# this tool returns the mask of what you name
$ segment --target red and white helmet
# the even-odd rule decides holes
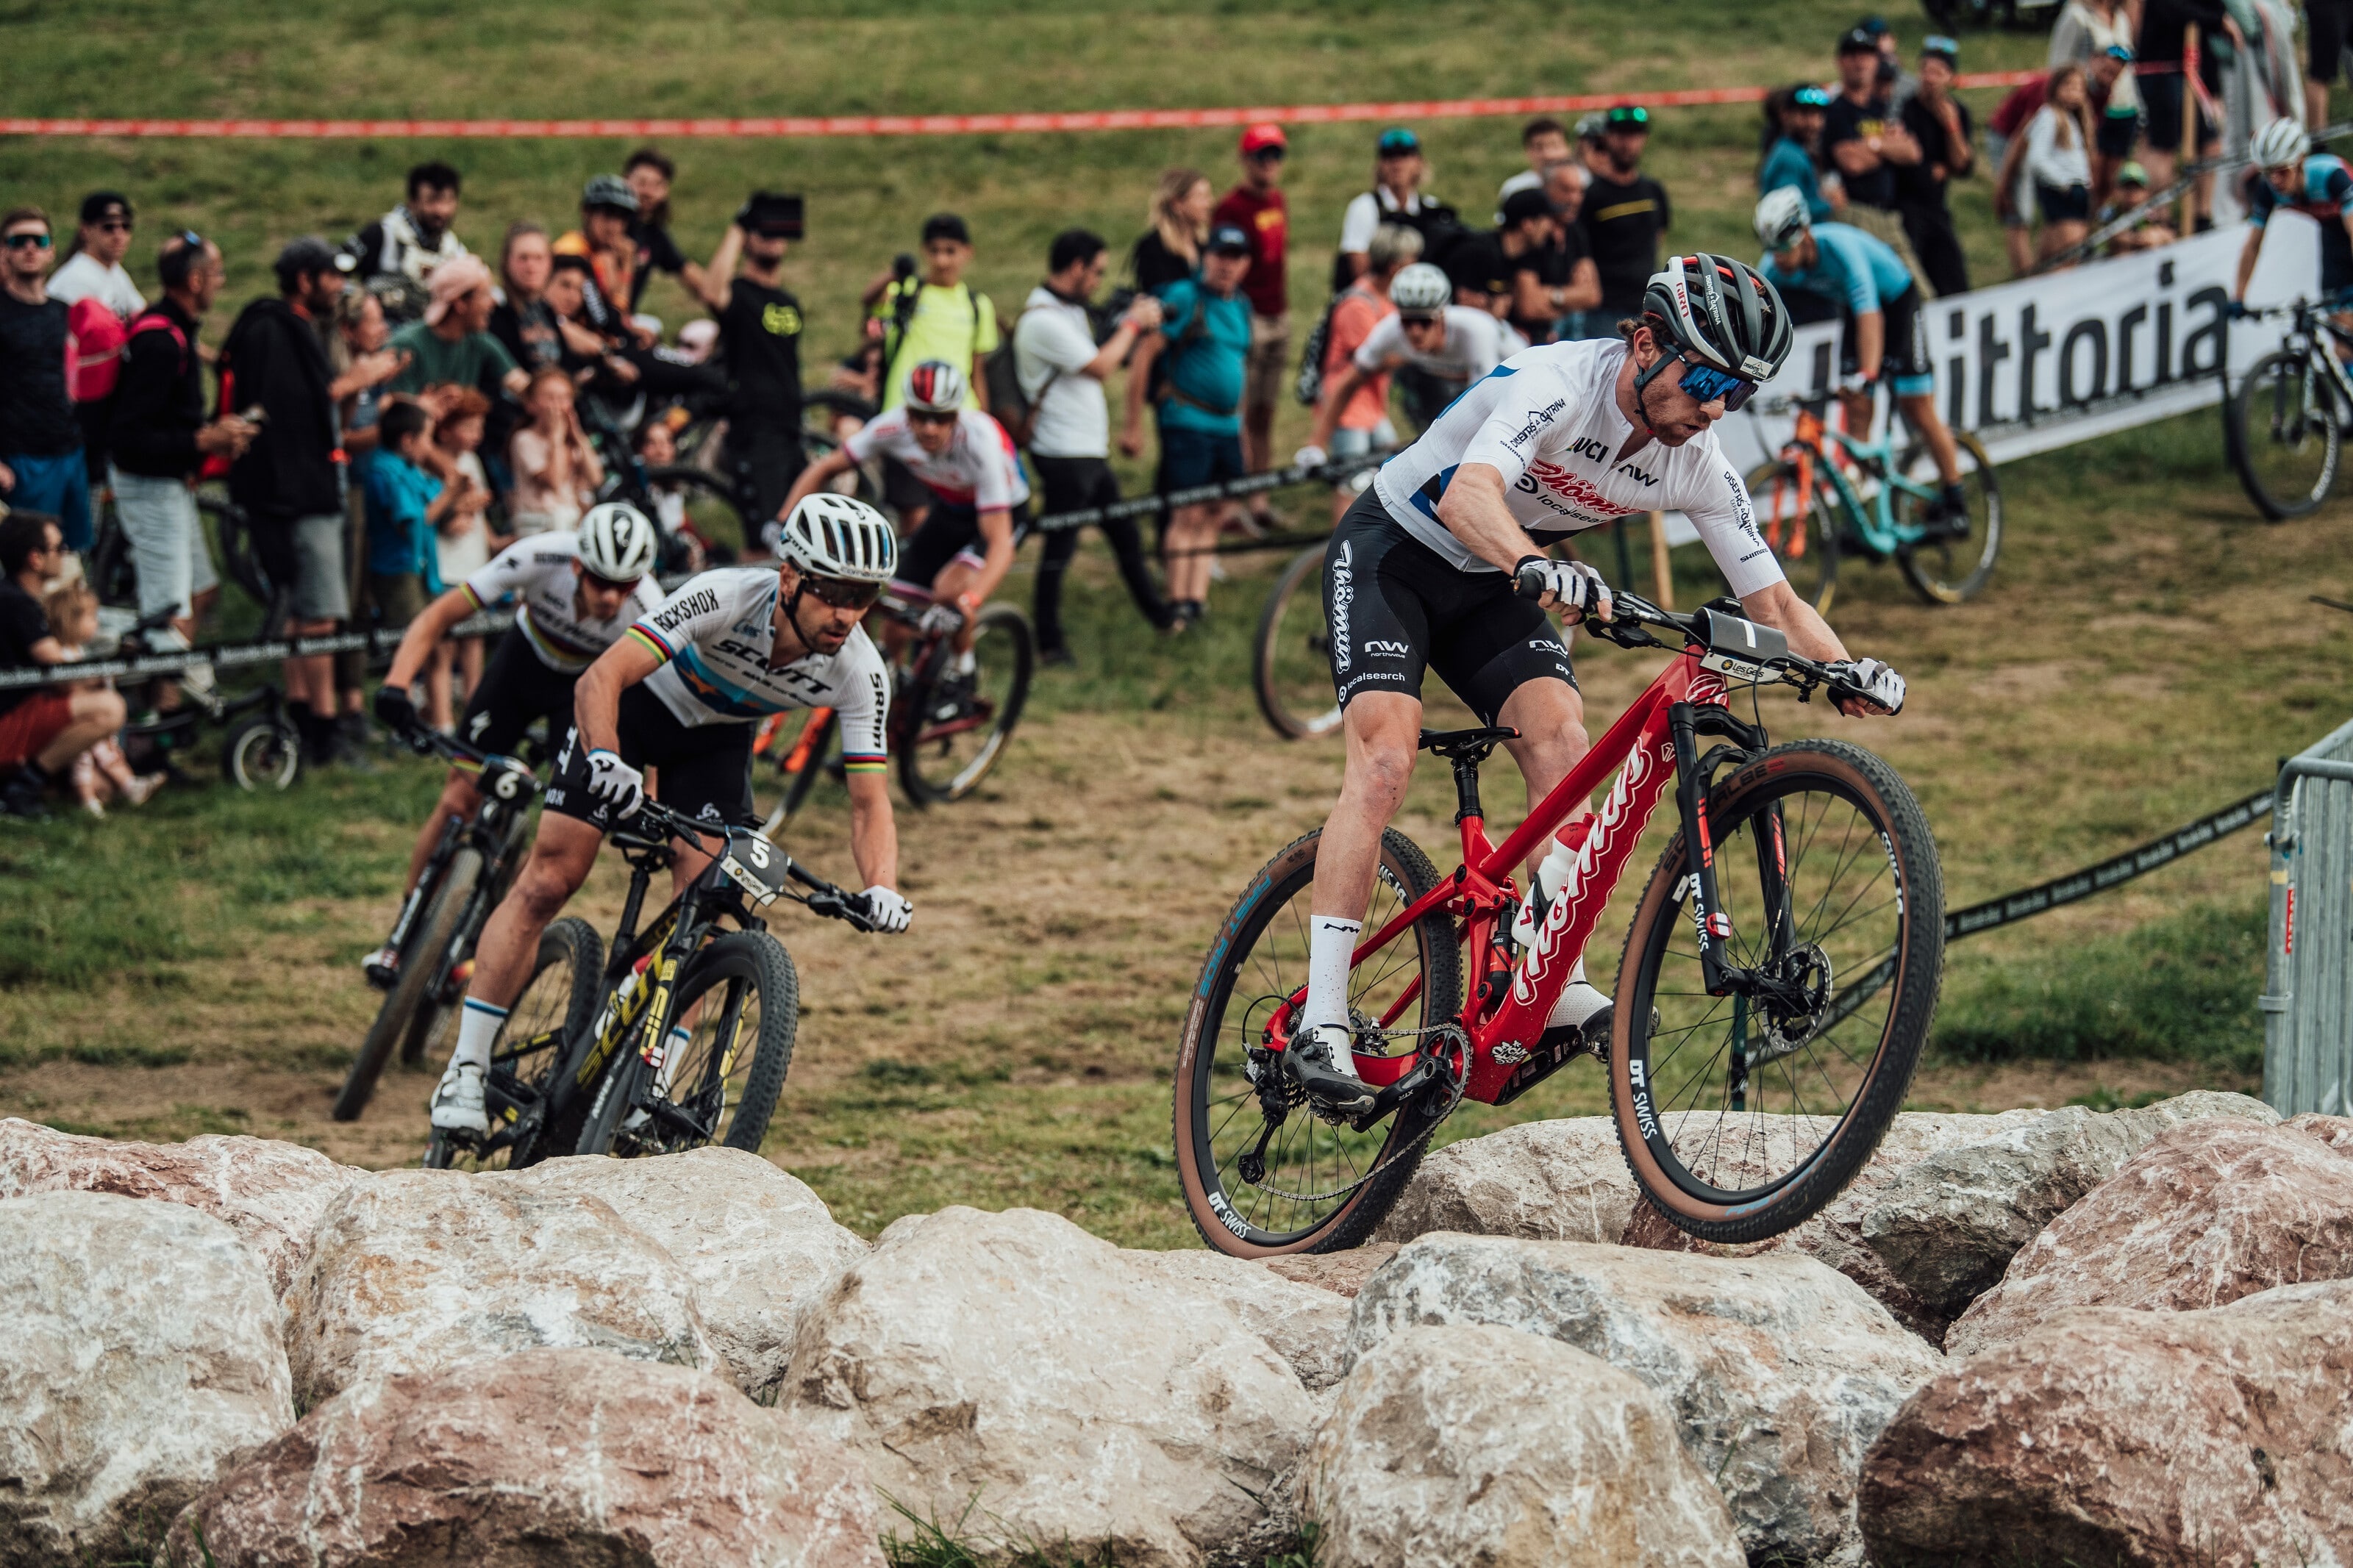
[[[1759,384],[1769,379],[1786,360],[1793,342],[1793,329],[1786,307],[1773,286],[1746,263],[1725,256],[1703,253],[1673,257],[1647,284],[1642,301],[1642,318],[1686,358]]]
[[[929,413],[955,413],[964,406],[967,393],[966,376],[946,360],[926,360],[914,365],[907,376],[905,403],[909,408]]]

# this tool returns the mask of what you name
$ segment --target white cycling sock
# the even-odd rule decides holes
[[[1347,980],[1351,959],[1362,930],[1362,921],[1321,915],[1312,916],[1308,993],[1298,1032],[1325,1024],[1347,1026]],[[1345,1071],[1354,1064],[1341,1062]]]
[[[976,668],[976,650],[967,648],[960,652],[955,656],[953,666],[953,673],[961,676],[973,674]]]
[[[493,1043],[509,1016],[510,1009],[496,1006],[470,996],[465,1001],[462,1009],[458,1039],[451,1059],[452,1066],[470,1063],[487,1074]]]

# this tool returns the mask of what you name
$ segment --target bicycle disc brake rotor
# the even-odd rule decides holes
[[[1809,943],[1791,952],[1782,964],[1781,984],[1773,997],[1759,999],[1758,1021],[1763,1047],[1750,1057],[1751,1068],[1791,1055],[1810,1040],[1832,994],[1833,970],[1830,960],[1819,943]]]

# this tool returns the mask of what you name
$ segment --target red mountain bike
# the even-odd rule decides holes
[[[1828,668],[1790,654],[1779,633],[1739,617],[1724,600],[1684,617],[1620,593],[1613,623],[1586,622],[1588,632],[1629,647],[1669,647],[1644,627],[1672,632],[1683,650],[1515,832],[1492,845],[1479,799],[1478,765],[1512,730],[1424,732],[1420,743],[1453,764],[1463,864],[1444,879],[1404,834],[1385,831],[1377,882],[1348,984],[1356,1069],[1381,1090],[1371,1112],[1351,1122],[1320,1113],[1282,1069],[1304,994],[1317,832],[1287,846],[1250,883],[1215,938],[1188,1009],[1175,1073],[1174,1149],[1190,1215],[1210,1247],[1239,1257],[1342,1249],[1364,1241],[1396,1201],[1432,1133],[1463,1099],[1506,1104],[1588,1047],[1607,1061],[1616,1127],[1630,1167],[1651,1205],[1683,1230],[1711,1241],[1750,1241],[1786,1231],[1823,1207],[1870,1155],[1904,1100],[1938,997],[1944,942],[1942,879],[1935,843],[1914,795],[1886,763],[1846,742],[1813,739],[1778,746],[1727,710],[1730,687],[1777,682],[1847,696]],[[1670,783],[1681,823],[1645,888],[1625,942],[1608,1038],[1540,1048],[1547,1016]],[[1575,869],[1524,952],[1512,940],[1517,868],[1584,808],[1614,768],[1617,773],[1584,836]]]

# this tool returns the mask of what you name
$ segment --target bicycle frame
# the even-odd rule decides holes
[[[1827,478],[1847,516],[1872,552],[1884,557],[1926,538],[1925,531],[1895,520],[1892,498],[1898,489],[1926,504],[1936,500],[1936,488],[1907,478],[1897,471],[1892,432],[1876,442],[1864,441],[1833,426],[1815,407],[1800,405],[1792,437],[1780,447],[1780,456],[1797,467],[1796,492],[1799,502],[1792,514],[1794,538],[1785,552],[1794,559],[1804,556],[1805,500],[1812,494],[1818,472]],[[1879,489],[1867,504],[1841,463],[1832,459],[1833,448],[1858,465],[1877,465]],[[1778,499],[1769,510],[1768,529],[1778,531],[1782,522]],[[1785,549],[1778,539],[1768,539],[1778,551]]]

